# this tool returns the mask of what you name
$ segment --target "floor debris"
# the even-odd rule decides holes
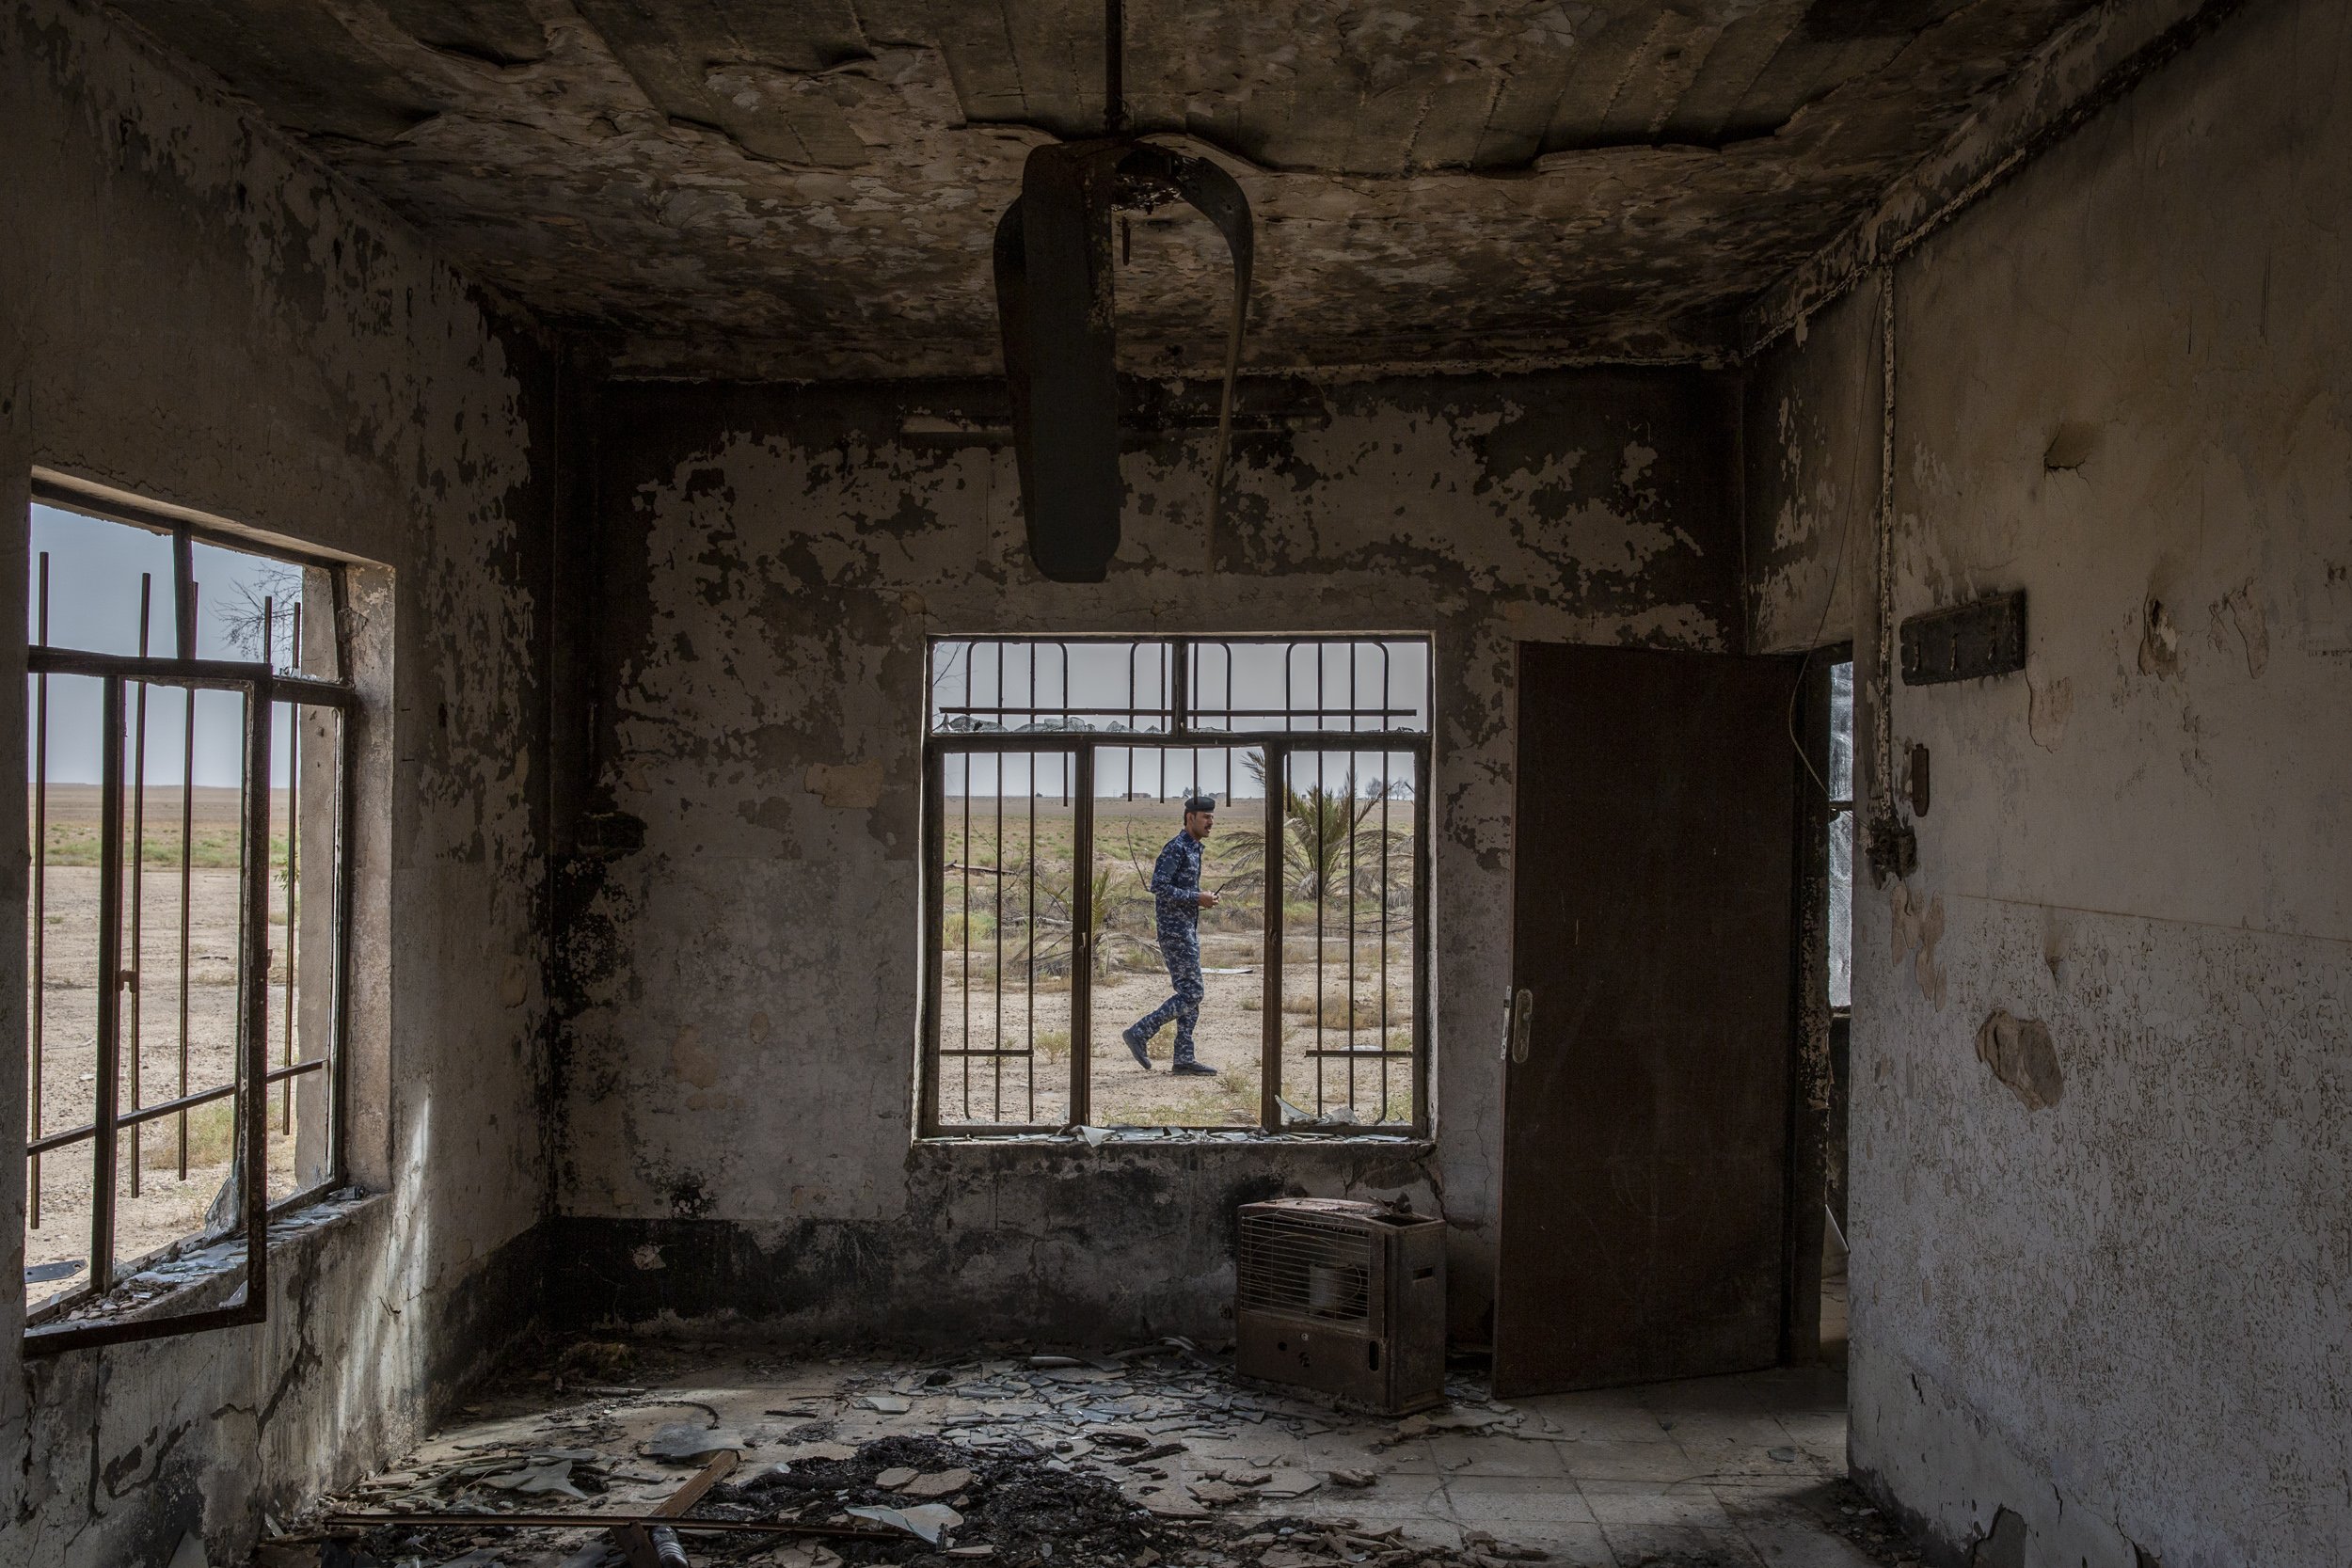
[[[660,1428],[639,1450],[646,1456],[678,1464],[702,1464],[720,1451],[739,1451],[746,1446],[742,1437],[736,1433],[685,1423],[671,1423]]]
[[[1714,1379],[1740,1417],[1641,1406],[1635,1390],[1506,1404],[1468,1376],[1450,1384],[1451,1406],[1397,1421],[1361,1417],[1239,1380],[1193,1342],[1158,1343],[1111,1356],[990,1352],[941,1364],[837,1355],[818,1359],[650,1341],[625,1348],[635,1386],[579,1384],[573,1350],[482,1394],[465,1424],[320,1507],[252,1560],[263,1568],[630,1568],[605,1526],[652,1517],[681,1487],[679,1466],[740,1462],[674,1524],[687,1563],[770,1568],[1496,1568],[1527,1560],[1576,1565],[1756,1560],[1738,1531],[1758,1520],[1821,1543],[1823,1563],[1901,1561],[1823,1499],[1842,1481],[1843,1417],[1797,1401],[1788,1424],[1770,1414],[1756,1384]]]

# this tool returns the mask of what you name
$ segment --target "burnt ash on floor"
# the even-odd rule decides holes
[[[882,1438],[863,1446],[852,1460],[802,1460],[773,1467],[740,1484],[715,1487],[707,1512],[711,1516],[833,1518],[850,1505],[906,1506],[912,1500],[878,1483],[879,1475],[908,1467],[927,1475],[968,1469],[972,1482],[942,1500],[963,1517],[949,1538],[952,1547],[993,1546],[993,1560],[1011,1568],[1046,1562],[1086,1568],[1095,1564],[1132,1563],[1148,1551],[1168,1560],[1192,1549],[1202,1531],[1162,1522],[1104,1478],[1077,1473],[1034,1444],[1017,1443],[985,1452],[932,1437],[911,1434]],[[842,1540],[825,1543],[850,1563],[897,1563],[911,1568],[964,1568],[973,1560],[938,1551],[909,1552],[905,1542]]]
[[[868,1441],[849,1459],[803,1459],[771,1465],[740,1481],[722,1481],[691,1511],[695,1517],[872,1527],[846,1511],[853,1507],[905,1508],[915,1500],[880,1480],[897,1469],[929,1475],[967,1470],[971,1481],[941,1500],[962,1520],[936,1550],[903,1533],[881,1538],[689,1535],[696,1561],[841,1563],[882,1568],[1143,1568],[1154,1565],[1257,1565],[1266,1568],[1492,1568],[1542,1554],[1494,1542],[1491,1551],[1454,1550],[1403,1539],[1393,1530],[1367,1535],[1346,1519],[1278,1518],[1166,1520],[1130,1499],[1106,1478],[1078,1472],[1036,1444],[1015,1442],[984,1451],[915,1433]],[[475,1560],[485,1536],[466,1528],[386,1528],[339,1542],[352,1555],[321,1559],[357,1567]]]
[[[1234,1377],[1231,1364],[1180,1340],[1103,1355],[1046,1354],[996,1346],[943,1359],[651,1342],[556,1346],[485,1388],[401,1468],[362,1481],[256,1555],[256,1568],[613,1568],[622,1561],[596,1526],[377,1526],[361,1533],[326,1527],[323,1513],[644,1513],[676,1490],[716,1452],[737,1451],[741,1464],[691,1510],[698,1517],[796,1523],[861,1535],[682,1532],[692,1563],[791,1568],[1494,1568],[1527,1560],[1657,1568],[1752,1568],[1801,1545],[1820,1563],[1915,1565],[1893,1526],[1842,1475],[1843,1421],[1798,1372],[1641,1390],[1502,1403],[1468,1370],[1449,1379],[1446,1406],[1400,1419],[1351,1413]],[[929,1543],[850,1509],[909,1510],[928,1503],[954,1513],[946,1539]],[[1584,1509],[1595,1500],[1624,1506],[1627,1488],[1683,1527],[1599,1526]],[[1718,1502],[1740,1524],[1760,1528],[1761,1548],[1724,1523],[1697,1525]]]

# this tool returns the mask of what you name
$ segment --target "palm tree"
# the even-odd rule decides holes
[[[1318,782],[1300,791],[1284,782],[1281,800],[1284,834],[1285,897],[1328,900],[1343,892],[1362,891],[1364,876],[1358,868],[1366,861],[1382,863],[1404,834],[1365,824],[1384,801],[1405,794],[1405,786],[1396,781],[1377,780],[1359,794],[1352,768],[1336,788]],[[1263,787],[1266,782],[1263,756],[1252,752],[1244,757],[1244,766]],[[1237,843],[1263,852],[1263,833],[1245,831],[1232,835]]]
[[[1074,926],[1074,882],[1057,887],[1046,885],[1039,889],[1046,907],[1036,912],[1029,940],[1041,965],[1066,963],[1070,956],[1069,931]],[[1109,911],[1112,872],[1108,866],[1097,866],[1090,878],[1089,952],[1099,954],[1109,926]],[[1012,961],[1026,961],[1027,952],[1025,948]]]

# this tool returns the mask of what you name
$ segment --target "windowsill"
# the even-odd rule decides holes
[[[1104,1148],[1338,1148],[1359,1152],[1370,1149],[1404,1154],[1426,1154],[1434,1151],[1434,1139],[1406,1131],[1384,1132],[1363,1129],[1343,1132],[1268,1132],[1258,1129],[1154,1128],[1071,1128],[1048,1132],[957,1134],[947,1132],[915,1139],[914,1148],[1031,1148],[1065,1152]]]
[[[133,1272],[119,1275],[111,1292],[66,1310],[52,1307],[27,1318],[27,1328],[136,1322],[205,1310],[230,1303],[243,1284],[248,1248],[241,1236],[201,1244],[180,1243],[144,1261]],[[299,1241],[322,1231],[357,1223],[362,1212],[387,1197],[345,1187],[271,1220],[264,1242],[272,1263]]]

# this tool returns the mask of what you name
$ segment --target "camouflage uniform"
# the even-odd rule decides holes
[[[1173,1017],[1177,1024],[1172,1059],[1177,1066],[1195,1061],[1194,1029],[1205,994],[1197,928],[1203,846],[1187,832],[1180,832],[1161,850],[1152,876],[1158,942],[1175,993],[1133,1026],[1133,1034],[1147,1040]]]

